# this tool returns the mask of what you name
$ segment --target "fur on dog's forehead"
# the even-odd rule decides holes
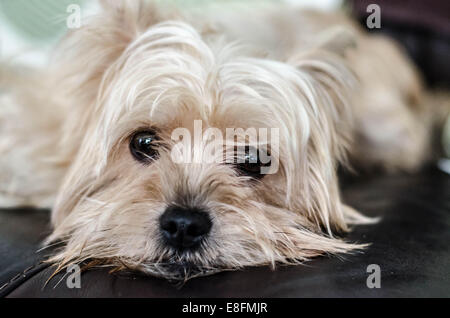
[[[307,109],[309,105],[316,105],[310,100],[315,96],[306,94],[311,81],[308,74],[287,64],[245,56],[239,52],[245,52],[240,45],[222,45],[204,42],[199,33],[190,26],[181,22],[164,22],[151,27],[128,46],[121,56],[107,71],[103,81],[103,87],[98,105],[100,116],[98,122],[103,129],[103,139],[110,147],[120,138],[129,133],[129,129],[146,123],[159,127],[187,126],[194,119],[202,119],[208,126],[231,127],[275,127],[280,129],[280,135],[305,142],[309,135],[309,125],[308,112],[314,115],[315,109]],[[300,121],[301,125],[288,124]]]

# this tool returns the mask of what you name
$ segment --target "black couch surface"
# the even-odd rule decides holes
[[[68,288],[65,282],[64,272],[57,275],[45,284],[55,269],[42,261],[49,250],[38,251],[41,241],[49,232],[49,211],[28,209],[0,210],[0,296],[7,297],[409,297],[450,297],[450,176],[433,168],[414,175],[381,176],[349,180],[343,187],[343,195],[346,202],[367,215],[382,217],[377,225],[357,226],[347,237],[349,241],[372,243],[364,252],[351,255],[317,258],[301,266],[280,266],[274,271],[266,267],[246,269],[242,271],[224,272],[207,277],[195,278],[181,285],[160,278],[148,277],[136,274],[110,274],[107,269],[90,269],[81,275],[81,288]],[[378,264],[381,270],[381,288],[368,288],[366,282],[369,275],[366,268],[371,264]]]

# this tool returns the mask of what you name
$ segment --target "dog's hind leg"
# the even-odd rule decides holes
[[[355,143],[351,153],[354,163],[362,170],[377,167],[389,172],[398,170],[411,172],[420,168],[430,157],[430,142],[431,138],[433,109],[425,102],[424,93],[420,79],[413,65],[395,44],[388,39],[381,36],[363,36],[359,40],[357,50],[350,52],[349,61],[350,65],[360,81],[360,85],[353,96],[352,106],[356,121],[355,138]]]

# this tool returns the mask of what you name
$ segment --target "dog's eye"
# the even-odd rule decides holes
[[[252,147],[246,146],[244,152],[240,156],[238,153],[237,158],[236,167],[240,174],[248,176],[255,178],[261,178],[265,175],[261,173],[261,168],[264,167],[270,166],[270,161],[266,163],[262,163],[258,150]]]
[[[131,154],[139,161],[147,163],[157,158],[158,156],[158,152],[156,148],[156,143],[159,139],[154,131],[149,130],[147,131],[140,131],[134,134],[131,138],[129,146]]]

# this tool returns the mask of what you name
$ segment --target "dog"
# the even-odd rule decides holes
[[[90,18],[81,28],[71,30],[57,47],[47,68],[37,71],[1,64],[0,127],[0,206],[30,206],[50,208],[53,231],[44,244],[62,244],[48,261],[60,269],[74,263],[103,264],[118,270],[130,269],[171,279],[186,279],[219,271],[261,265],[300,264],[318,255],[347,253],[364,248],[366,244],[348,242],[341,236],[356,224],[369,224],[377,221],[363,215],[343,203],[339,192],[337,166],[361,169],[380,169],[388,173],[399,171],[414,172],[429,159],[432,118],[424,103],[424,91],[419,74],[395,43],[379,35],[368,35],[343,13],[328,13],[271,5],[252,8],[245,6],[208,7],[200,11],[175,8],[146,1],[103,0],[100,14]],[[181,138],[174,140],[172,132],[183,129],[191,134],[183,140],[191,143],[187,155],[205,149],[212,141],[207,138],[192,138],[212,127],[224,136],[228,128],[240,128],[230,139],[240,145],[253,140],[244,147],[220,145],[228,151],[211,161],[196,160],[176,162],[173,149],[179,149]],[[245,132],[253,129],[258,132],[265,128],[279,138],[264,142]],[[269,161],[259,158],[264,151]]]

